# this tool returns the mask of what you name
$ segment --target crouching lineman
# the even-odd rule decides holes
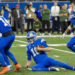
[[[8,67],[6,65],[10,66],[10,63],[8,57],[14,62],[15,66],[15,70],[13,71],[16,71],[21,67],[19,63],[17,61],[14,56],[9,50],[11,46],[15,39],[15,35],[14,35],[10,25],[4,17],[0,16],[0,33],[2,33],[2,37],[0,39],[0,53],[3,55],[0,55],[0,62],[2,65],[3,69],[0,73],[1,74],[3,74],[10,70],[10,67],[8,70]],[[3,57],[2,58],[2,56],[3,56]],[[4,58],[4,59],[3,60],[3,58]],[[5,65],[5,63],[6,63],[6,64]]]
[[[73,67],[64,63],[58,61],[52,58],[48,57],[49,56],[45,53],[51,50],[50,49],[45,40],[41,38],[37,39],[36,38],[36,33],[33,31],[29,31],[31,32],[28,32],[27,36],[27,40],[29,44],[27,46],[27,63],[25,67],[25,68],[29,68],[29,67],[31,63],[31,55],[36,63],[37,64],[32,66],[32,71],[57,71],[60,69],[56,68],[48,68],[51,67],[60,67],[71,70],[75,70],[75,67]]]
[[[69,25],[69,26],[66,30],[63,35],[64,38],[66,34],[73,29],[73,26],[75,26],[75,11],[73,11],[73,15],[71,19],[70,18],[71,25]],[[75,52],[75,36],[74,36],[68,41],[67,46],[68,48],[74,52]]]

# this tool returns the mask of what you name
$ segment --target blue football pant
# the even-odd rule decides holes
[[[56,60],[52,58],[48,57],[49,58],[45,58],[47,59],[41,63],[35,64],[37,65],[32,66],[32,70],[35,71],[49,71],[49,67],[59,67],[71,70],[75,70],[75,68],[69,65]]]
[[[0,52],[0,66],[5,67],[3,66],[7,66],[5,61],[4,58]]]
[[[17,64],[17,62],[14,56],[9,50],[9,49],[14,41],[15,37],[15,35],[13,34],[7,37],[4,37],[0,38],[0,52],[2,53],[5,60],[8,66],[9,64],[10,66],[10,63],[8,57],[15,63],[13,64]]]
[[[75,43],[75,36],[71,38],[67,44],[67,47],[74,52],[75,52],[75,45],[74,47]]]

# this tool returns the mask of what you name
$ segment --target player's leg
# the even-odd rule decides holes
[[[13,56],[13,52],[12,54],[9,50],[6,50],[5,52],[8,57],[15,63],[13,64],[17,64],[17,61],[14,55]]]
[[[32,71],[59,71],[59,69],[57,68],[49,68],[44,66],[46,65],[41,64],[37,64],[33,66],[32,67]]]
[[[6,46],[7,46],[7,45],[9,42],[11,40],[6,37],[1,37],[0,40],[0,51],[2,54],[6,63],[8,64],[6,65],[10,65],[9,59],[8,58],[4,51]]]
[[[10,65],[10,63],[8,57],[5,52],[5,49],[1,49],[3,50],[0,50],[4,58],[4,59],[8,66]]]
[[[2,66],[6,66],[5,60],[4,59],[2,53],[0,53],[0,62]]]
[[[74,47],[75,43],[75,36],[71,38],[67,44],[67,47],[74,52],[75,52],[75,45]]]
[[[13,41],[14,43],[15,36],[13,35],[11,35],[12,39],[9,43],[7,47],[6,48],[5,52],[10,59],[14,62],[15,66],[15,70],[14,71],[20,70],[18,69],[21,68],[20,64],[18,63],[14,55],[12,55],[14,54],[10,52],[9,49],[12,45]]]
[[[6,53],[6,46],[7,48],[10,40],[11,42],[11,37],[10,36],[8,37],[4,37],[0,38],[0,50],[2,54],[4,57],[4,59],[8,66],[9,64],[10,66],[10,63]]]
[[[1,74],[3,74],[9,71],[9,69],[6,63],[5,62],[5,61],[1,53],[0,54],[0,62],[3,69],[0,73]]]
[[[69,65],[62,62],[56,60],[52,58],[48,58],[49,64],[51,66],[57,67],[61,67],[66,69],[75,70],[75,67],[73,67]]]
[[[15,24],[16,32],[18,35],[18,21],[19,20],[15,21]]]

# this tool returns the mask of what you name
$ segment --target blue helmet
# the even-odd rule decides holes
[[[27,33],[27,37],[26,37],[28,42],[30,42],[29,38],[30,40],[32,38],[34,42],[36,39],[36,33],[33,31],[31,31]]]

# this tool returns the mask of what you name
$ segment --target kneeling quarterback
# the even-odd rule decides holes
[[[45,53],[51,50],[44,39],[41,38],[37,39],[36,38],[36,33],[33,31],[29,31],[31,32],[28,32],[27,36],[27,40],[29,44],[27,46],[27,63],[25,67],[25,68],[29,68],[29,67],[31,63],[31,56],[32,56],[36,64],[37,65],[33,65],[31,69],[33,71],[59,71],[59,69],[57,68],[53,68],[56,67],[60,67],[71,70],[75,70],[75,67],[73,67],[64,63],[58,61],[52,58],[48,57],[49,56]],[[50,67],[50,68],[49,69],[49,67]]]

